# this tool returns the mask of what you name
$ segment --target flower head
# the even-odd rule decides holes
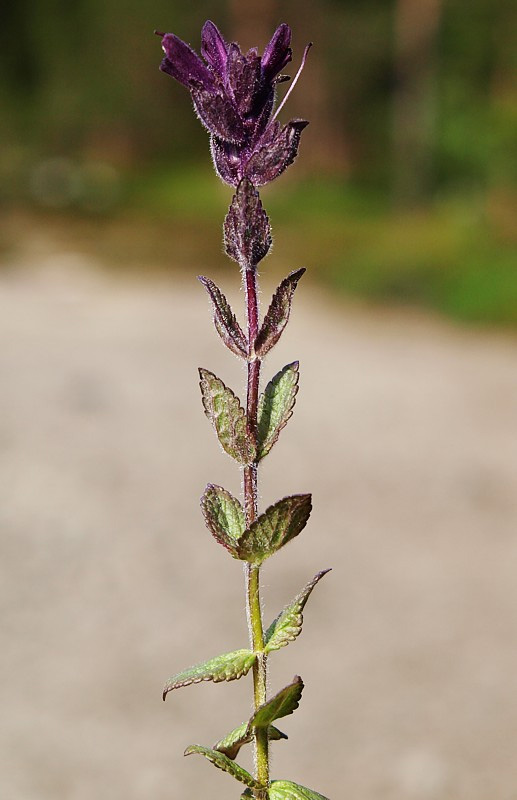
[[[160,69],[173,77],[189,89],[197,115],[211,135],[211,150],[216,170],[222,180],[235,187],[245,176],[257,187],[274,180],[293,162],[297,154],[301,133],[308,121],[295,119],[282,127],[273,116],[276,84],[289,79],[280,72],[292,59],[290,27],[284,23],[278,27],[261,57],[255,47],[243,54],[236,43],[227,43],[214,23],[207,21],[203,27],[201,38],[201,58],[184,42],[172,33],[162,34],[162,46],[165,54]]]

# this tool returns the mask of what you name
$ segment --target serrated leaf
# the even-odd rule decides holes
[[[213,749],[221,752],[231,759],[235,759],[242,746],[253,741],[253,731],[251,730],[249,722],[246,722],[236,728],[213,746]],[[288,739],[287,735],[282,732],[273,726],[269,726],[268,737],[271,740],[275,740]]]
[[[221,445],[226,452],[242,465],[247,465],[254,461],[256,453],[255,447],[247,432],[247,421],[246,414],[235,394],[218,378],[212,373],[200,367],[199,371],[203,405],[206,415],[214,427]]]
[[[256,654],[248,649],[242,649],[218,656],[208,661],[197,664],[171,677],[165,685],[163,692],[164,701],[167,694],[172,690],[204,681],[222,682],[236,680],[247,674],[256,659]]]
[[[247,358],[247,343],[246,338],[231,308],[224,295],[213,281],[204,276],[198,276],[199,281],[204,285],[212,302],[214,326],[225,345],[236,355],[243,358]]]
[[[278,439],[280,433],[292,415],[298,390],[299,372],[299,361],[287,365],[271,379],[259,400],[257,438],[257,460],[264,458],[269,452]]]
[[[286,497],[269,507],[243,534],[239,540],[237,548],[240,559],[253,563],[260,564],[301,532],[305,526],[312,508],[310,493]]]
[[[269,220],[264,210],[258,192],[248,178],[243,178],[238,185],[224,223],[224,232],[225,250],[228,256],[245,268],[255,267],[267,254],[272,242]]]
[[[305,787],[289,781],[280,780],[272,781],[269,790],[269,800],[330,800],[318,793]]]
[[[264,704],[260,706],[251,718],[249,724],[252,727],[266,727],[276,720],[291,714],[298,708],[304,686],[303,682],[300,676],[295,676],[291,684],[285,687]]]
[[[255,789],[263,788],[261,784],[252,777],[248,772],[222,753],[218,751],[198,745],[191,745],[185,750],[184,755],[196,754],[200,754],[204,756],[213,764],[217,767],[228,773],[237,780],[249,787]]]
[[[262,359],[278,341],[288,322],[290,313],[293,294],[300,279],[305,272],[305,268],[301,268],[292,272],[281,282],[272,298],[272,300],[254,344],[254,351]]]
[[[278,616],[271,624],[267,630],[265,636],[266,645],[265,649],[267,653],[279,649],[295,639],[301,633],[303,622],[303,610],[308,599],[312,591],[321,578],[331,570],[327,569],[317,573],[314,577],[294,599],[290,604],[286,606]]]
[[[206,525],[216,540],[226,548],[234,558],[239,558],[237,550],[237,542],[245,529],[245,521],[244,512],[239,501],[225,489],[209,483],[201,499],[201,506]]]

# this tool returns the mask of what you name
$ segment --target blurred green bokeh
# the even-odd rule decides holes
[[[171,1],[79,0],[72,4],[56,0],[22,0],[6,7],[1,31],[0,202],[4,209],[0,247],[16,248],[16,214],[29,214],[32,224],[118,230],[119,262],[143,261],[172,267],[224,266],[219,244],[220,224],[231,193],[211,174],[206,135],[193,115],[187,92],[158,70],[162,50],[152,29],[172,30],[198,48],[201,24],[212,17],[230,38],[262,47],[275,26],[284,19],[294,28],[294,71],[306,40],[315,41],[308,65],[284,115],[310,118],[297,165],[263,194],[277,234],[273,270],[305,264],[328,285],[376,301],[423,305],[471,322],[517,324],[517,51],[514,40],[517,6],[513,0],[358,0],[218,2],[207,0],[190,5]]]

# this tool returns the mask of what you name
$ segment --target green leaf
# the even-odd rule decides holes
[[[276,343],[280,337],[288,322],[291,308],[291,304],[293,295],[299,280],[305,272],[305,267],[290,273],[281,283],[274,294],[270,305],[254,344],[254,349],[258,357],[263,358]]]
[[[256,659],[256,654],[248,649],[243,649],[218,656],[208,661],[193,666],[175,675],[166,682],[163,692],[164,701],[169,691],[203,681],[212,681],[216,682],[236,680],[247,674]]]
[[[239,501],[223,488],[209,483],[201,499],[202,511],[207,527],[217,541],[225,547],[234,558],[239,558],[237,551],[237,542],[245,529],[245,519],[243,510]]]
[[[283,611],[279,615],[271,624],[267,630],[265,636],[266,645],[265,649],[267,653],[279,649],[295,639],[301,633],[303,621],[303,610],[308,599],[313,589],[323,576],[327,574],[330,569],[318,572],[315,576]]]
[[[272,238],[269,220],[263,208],[259,194],[248,178],[243,178],[238,185],[224,223],[224,234],[225,250],[228,256],[245,269],[253,268],[267,255],[272,243]]]
[[[298,708],[304,686],[301,677],[295,676],[292,683],[285,687],[267,702],[260,706],[251,718],[249,722],[250,727],[266,727],[276,720],[291,714]]]
[[[255,447],[248,434],[246,414],[235,394],[218,378],[212,373],[200,367],[199,371],[203,405],[206,415],[213,425],[215,429],[221,445],[228,454],[242,465],[247,465],[254,461],[256,453]]]
[[[312,508],[310,493],[286,497],[269,507],[241,536],[238,543],[238,553],[240,558],[249,562],[260,564],[293,538],[298,535],[305,526]]]
[[[278,780],[272,782],[269,789],[269,800],[327,800],[329,799],[310,789],[289,781]]]
[[[266,387],[265,392],[260,396],[258,411],[257,460],[264,458],[276,442],[280,433],[292,415],[298,390],[299,372],[299,362],[295,361],[285,367],[273,377]]]
[[[222,753],[199,745],[191,745],[185,750],[184,755],[196,754],[200,754],[204,756],[217,767],[230,774],[237,780],[251,788],[256,789],[263,788],[261,784],[254,779],[248,772]]]
[[[231,759],[235,759],[242,746],[253,741],[253,731],[251,730],[249,722],[245,722],[236,728],[213,746],[213,749],[221,752]],[[269,726],[268,736],[270,740],[274,740],[287,739],[288,737],[274,726]]]
[[[199,280],[206,289],[212,302],[214,326],[225,345],[236,355],[245,359],[247,356],[247,343],[246,338],[231,308],[224,295],[213,281],[204,276],[198,276]]]

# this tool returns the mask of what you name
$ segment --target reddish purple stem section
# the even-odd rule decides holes
[[[247,416],[249,433],[253,441],[256,442],[257,434],[257,420],[259,384],[261,360],[254,356],[254,343],[258,333],[258,321],[257,273],[255,269],[246,269],[244,275],[248,329],[248,365],[247,388]],[[257,514],[257,464],[252,464],[244,468],[244,492],[246,523],[248,528],[256,518]]]

